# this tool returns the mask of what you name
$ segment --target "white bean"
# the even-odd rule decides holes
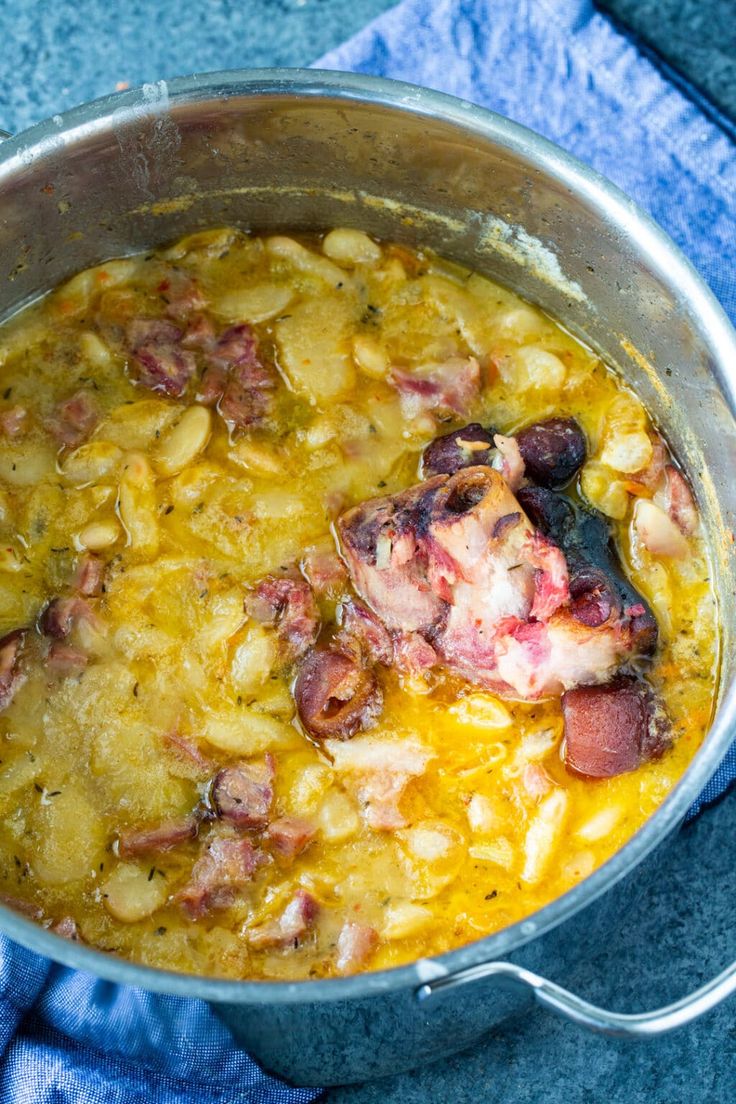
[[[228,292],[213,304],[213,310],[219,316],[233,323],[246,322],[254,324],[266,321],[282,313],[293,299],[294,291],[287,286],[273,283],[265,283]]]
[[[331,259],[341,264],[354,265],[361,263],[376,264],[381,260],[382,253],[380,247],[366,234],[362,231],[348,228],[337,228],[328,233],[325,237],[322,244],[323,252]]]
[[[358,334],[353,338],[352,345],[354,360],[361,371],[366,375],[375,379],[385,379],[388,374],[390,366],[388,358],[384,350],[375,338],[366,334]]]
[[[151,469],[145,456],[139,453],[129,453],[124,464],[119,489],[118,504],[119,514],[128,536],[128,544],[140,558],[152,558],[157,554],[159,545],[159,532],[156,510],[155,488]]]
[[[180,472],[202,452],[206,446],[211,432],[211,411],[207,408],[196,404],[185,410],[180,418],[165,434],[161,440],[156,456],[156,466],[163,476],[171,476]]]
[[[111,547],[119,539],[121,531],[118,523],[113,518],[90,523],[82,529],[78,535],[77,542],[80,548],[92,551],[99,551]]]
[[[168,896],[167,882],[156,873],[151,879],[150,874],[151,867],[144,867],[130,863],[120,863],[103,884],[103,898],[106,909],[114,918],[125,923],[134,923],[150,916],[164,904]]]

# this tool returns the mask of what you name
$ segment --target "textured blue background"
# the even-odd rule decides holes
[[[96,0],[62,0],[53,6],[38,0],[0,0],[0,127],[15,131],[56,111],[113,90],[118,81],[138,82],[190,72],[251,65],[308,64],[391,5],[384,0],[194,0],[193,4],[167,0],[154,5],[132,0],[123,6]],[[330,1104],[404,1104],[492,1101],[507,1104],[690,1104],[731,1102],[736,1099],[736,1002],[731,1002],[689,1029],[653,1043],[633,1045],[588,1037],[541,1012],[494,1032],[480,1044],[442,1065],[374,1085],[331,1091]],[[622,919],[621,929],[597,960],[582,967],[575,983],[589,999],[628,1009],[651,1007],[703,982],[736,955],[734,924],[736,801],[733,796],[698,819],[662,857],[658,880],[649,884],[635,912]],[[605,6],[616,12],[736,116],[734,0],[605,0]]]

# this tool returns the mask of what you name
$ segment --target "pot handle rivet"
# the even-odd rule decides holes
[[[563,1017],[593,1032],[624,1038],[645,1038],[659,1035],[692,1022],[728,997],[736,991],[736,961],[702,987],[673,1003],[648,1012],[628,1014],[606,1010],[590,1003],[562,987],[532,972],[508,962],[491,962],[429,981],[416,990],[417,999],[422,1002],[434,999],[442,993],[477,980],[495,978],[497,983],[513,988],[532,992],[539,1004]]]

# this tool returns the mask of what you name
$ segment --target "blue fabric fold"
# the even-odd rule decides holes
[[[610,177],[657,218],[697,266],[736,321],[736,153],[728,136],[584,0],[406,0],[317,64],[409,80],[484,104],[541,132]],[[296,1104],[313,1100],[319,1091],[290,1088],[265,1074],[239,1047],[205,1002],[156,995],[115,985],[50,963],[0,937],[0,1101],[5,1104]],[[733,749],[691,813],[723,793],[736,776],[736,753]]]

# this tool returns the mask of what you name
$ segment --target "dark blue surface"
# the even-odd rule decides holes
[[[309,63],[389,5],[383,0],[260,0],[237,4],[222,0],[184,4],[167,0],[155,6],[134,2],[119,7],[97,0],[51,5],[37,1],[0,4],[3,49],[0,58],[0,126],[14,131],[75,103],[112,91],[118,81],[137,83],[193,71],[255,65]],[[591,1038],[541,1012],[492,1033],[485,1042],[444,1064],[371,1086],[331,1091],[332,1104],[383,1104],[444,1101],[557,1102],[580,1104],[723,1102],[736,1100],[736,1013],[733,1002],[682,1033],[648,1044],[627,1044]],[[734,924],[736,802],[731,796],[685,831],[662,859],[658,878],[644,885],[640,906],[623,918],[617,935],[595,961],[585,965],[577,982],[586,997],[622,1009],[651,1007],[703,982],[736,955]],[[36,1086],[22,1095],[4,1093],[2,1104],[67,1101],[59,1086],[43,1098]],[[710,0],[698,6],[695,21],[707,10],[733,10],[732,0]],[[234,1076],[232,1093],[211,1098],[245,1102],[243,1081]],[[713,273],[725,291],[733,293],[733,277],[726,271]],[[43,1042],[52,1060],[62,1037],[45,1036]],[[132,1101],[156,1100],[149,1087],[141,1088]],[[181,1102],[198,1099],[179,1084]],[[447,42],[435,43],[440,59]],[[623,7],[622,0],[610,0],[609,7]],[[700,52],[704,73],[709,61]],[[657,4],[641,4],[653,12]],[[27,1057],[18,1054],[21,1069]]]

